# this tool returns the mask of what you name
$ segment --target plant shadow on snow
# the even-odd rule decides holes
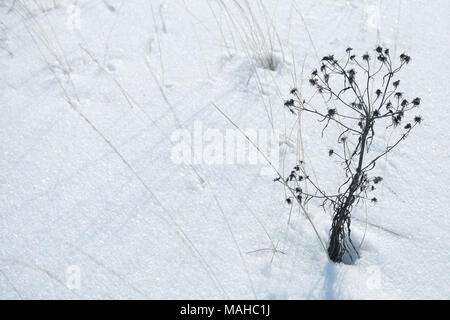
[[[342,298],[342,294],[341,290],[342,284],[342,277],[338,277],[338,273],[343,271],[347,268],[352,268],[355,266],[355,262],[352,263],[350,258],[346,258],[349,260],[347,262],[343,259],[342,263],[338,264],[330,260],[324,268],[323,293],[321,299],[328,300],[336,300]]]
[[[276,90],[276,85],[274,81],[274,74],[284,76],[290,74],[289,67],[291,66],[290,62],[283,59],[281,55],[273,53],[263,59],[258,55],[251,56],[236,52],[231,55],[221,55],[218,59],[217,63],[223,71],[223,74],[228,74],[230,77],[230,82],[235,84],[234,90],[241,90],[246,93],[251,92],[252,94],[264,99],[273,95]],[[265,103],[268,104],[267,100]]]
[[[280,60],[275,53],[268,53],[266,55],[254,57],[257,62],[257,66],[260,68],[272,71],[276,71],[278,68],[280,64]]]
[[[324,283],[324,299],[332,300],[336,299],[337,296],[335,290],[335,285],[337,277],[336,276],[337,271],[336,270],[336,265],[331,261],[329,261],[325,267],[324,272],[325,276]]]

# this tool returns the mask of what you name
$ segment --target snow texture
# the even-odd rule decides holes
[[[424,1],[343,1],[320,0],[242,1],[240,9],[233,1],[136,0],[26,1],[0,1],[0,262],[0,299],[219,299],[450,299],[450,289],[449,150],[448,109],[450,2],[446,0]],[[367,226],[364,206],[354,212],[352,235],[356,244],[362,241],[361,258],[352,265],[329,263],[308,221],[295,207],[291,213],[282,186],[271,181],[276,175],[260,175],[262,164],[176,164],[172,158],[172,134],[181,128],[193,133],[196,122],[224,133],[234,126],[213,106],[213,102],[242,129],[276,129],[283,133],[280,145],[280,169],[285,175],[295,162],[297,150],[296,120],[282,105],[294,83],[308,96],[307,77],[323,55],[342,53],[348,45],[361,54],[380,44],[390,48],[393,56],[406,51],[413,59],[401,74],[403,92],[422,97],[421,114],[425,121],[397,150],[382,159],[375,170],[385,178],[376,192],[378,205],[368,204]],[[337,186],[339,165],[325,155],[335,140],[326,133],[322,139],[316,120],[305,116],[302,126],[304,157],[322,183]],[[330,215],[312,205],[307,209],[323,240],[329,239]],[[260,58],[268,49],[257,50],[245,37],[259,32],[273,55],[273,70],[265,68]],[[380,143],[387,143],[391,137],[379,135]],[[70,282],[77,273],[80,281]]]

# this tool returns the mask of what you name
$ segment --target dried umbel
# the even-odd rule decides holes
[[[366,53],[360,56],[353,54],[353,48],[347,48],[345,56],[341,59],[336,59],[333,54],[323,57],[320,68],[311,73],[309,84],[315,88],[317,94],[323,95],[325,104],[320,108],[301,98],[296,87],[290,91],[292,97],[283,104],[292,113],[304,112],[316,116],[323,127],[322,132],[333,122],[338,126],[338,136],[336,140],[340,146],[336,149],[329,149],[328,155],[342,162],[345,178],[334,194],[328,194],[307,176],[303,161],[295,166],[285,182],[296,196],[296,200],[303,204],[307,203],[313,199],[319,200],[324,210],[331,209],[333,216],[328,249],[329,258],[335,262],[342,262],[346,255],[352,262],[360,255],[351,238],[351,211],[362,201],[378,202],[377,198],[369,195],[384,178],[377,176],[370,176],[378,160],[398,146],[422,120],[421,116],[415,115],[410,121],[406,121],[408,115],[420,106],[421,100],[418,96],[410,100],[406,99],[403,92],[399,92],[400,82],[396,75],[412,60],[409,55],[402,53],[398,59],[391,58],[389,50],[378,45],[373,55]],[[381,151],[371,148],[376,132],[394,130],[398,136],[394,142]],[[300,181],[306,181],[310,186],[307,193],[300,186]],[[293,204],[291,197],[288,203]]]

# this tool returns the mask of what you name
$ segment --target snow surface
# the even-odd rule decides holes
[[[280,38],[271,35],[277,64],[274,72],[260,67],[236,26],[248,23],[234,1],[194,0],[153,0],[11,1],[0,1],[0,215],[0,299],[109,299],[252,298],[267,299],[450,299],[450,285],[449,152],[448,107],[450,4],[449,0],[419,1],[365,1],[297,0],[264,1],[265,16],[260,1],[247,1],[259,24],[268,30],[276,29]],[[273,128],[283,132],[290,142],[280,144],[281,169],[285,174],[292,166],[296,156],[295,119],[282,107],[297,74],[297,86],[318,63],[318,57],[332,53],[339,54],[349,45],[362,54],[379,44],[391,48],[392,56],[408,51],[413,61],[402,73],[402,91],[422,98],[421,114],[426,121],[393,153],[381,161],[376,171],[385,178],[376,194],[380,203],[368,206],[368,227],[361,249],[361,258],[353,265],[329,263],[309,223],[295,207],[288,226],[290,207],[285,203],[282,185],[271,182],[275,176],[261,175],[258,165],[178,165],[172,159],[170,137],[178,127],[192,131],[197,120],[206,128],[230,129],[234,126],[213,107],[214,102],[241,128],[271,129],[266,110],[273,115]],[[302,128],[305,158],[325,185],[338,183],[338,165],[325,155],[334,142],[332,135],[321,138],[315,121],[305,118]],[[310,215],[322,238],[327,239],[331,220],[320,208],[309,206]],[[365,236],[364,209],[357,209],[352,231],[356,244]],[[80,271],[80,288],[68,286],[72,268]],[[275,244],[280,252],[269,251]],[[220,4],[227,3],[229,13]],[[385,143],[391,138],[380,136]]]

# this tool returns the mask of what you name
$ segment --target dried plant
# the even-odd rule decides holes
[[[406,121],[406,116],[420,105],[421,99],[417,97],[408,101],[399,90],[400,84],[397,75],[411,60],[410,56],[404,53],[400,55],[397,65],[392,61],[389,50],[378,46],[373,56],[368,53],[356,57],[352,48],[347,48],[344,58],[338,60],[332,55],[323,57],[320,68],[312,72],[309,82],[315,89],[316,94],[323,95],[325,103],[321,110],[315,107],[309,102],[301,98],[296,88],[291,90],[292,99],[285,101],[284,105],[294,114],[302,112],[314,115],[323,126],[322,135],[330,123],[335,123],[339,129],[337,140],[339,148],[328,150],[328,156],[338,158],[342,164],[345,176],[344,180],[337,188],[335,194],[328,194],[307,176],[303,160],[295,165],[285,181],[296,195],[298,201],[304,204],[316,198],[325,210],[332,210],[333,216],[328,247],[329,258],[335,262],[342,262],[346,255],[353,262],[359,254],[351,238],[351,212],[362,201],[378,202],[370,193],[383,177],[371,175],[371,171],[375,168],[377,161],[398,146],[423,119],[419,116],[414,116],[410,121]],[[381,151],[372,147],[375,133],[394,130],[400,134],[394,142]],[[313,191],[305,192],[300,185],[301,181],[306,181]],[[286,200],[292,205],[292,196]],[[326,107],[333,104],[332,108]]]

